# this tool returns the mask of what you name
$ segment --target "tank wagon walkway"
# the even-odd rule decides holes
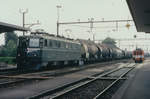
[[[112,98],[113,99],[150,99],[150,59],[145,62],[137,66],[135,70],[133,71],[132,72],[129,76],[129,80],[126,81],[120,88]]]

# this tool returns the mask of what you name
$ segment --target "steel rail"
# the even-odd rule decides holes
[[[62,86],[58,86],[57,88],[53,89],[49,90],[51,89],[46,90],[41,93],[33,95],[34,96],[27,97],[27,99],[35,99],[40,98],[45,96],[49,96],[51,93],[50,99],[54,99],[59,97],[71,91],[81,87],[98,79],[105,79],[106,77],[105,78],[102,76],[105,76],[117,71],[124,67],[129,66],[131,63],[127,64],[125,64],[127,65],[119,68],[117,68],[107,72],[102,73],[98,73],[95,75],[98,75],[94,77],[95,74],[89,77],[88,77],[81,79],[78,81],[73,82]],[[77,83],[80,82],[82,80],[85,79],[90,79],[81,83]],[[115,80],[117,79],[115,78],[111,78]],[[128,79],[126,78],[121,78],[124,79]],[[65,92],[64,89],[67,89]],[[132,66],[135,65],[134,63]],[[71,87],[72,86],[74,87]]]
[[[86,79],[90,79],[88,81],[84,82],[81,84],[68,90],[62,92],[56,95],[50,97],[50,99],[54,99],[66,93],[78,88],[83,86],[87,84],[96,80],[98,79],[96,78],[92,78],[89,77],[82,79],[78,81],[68,84],[67,84],[63,86],[61,86],[53,90],[47,90],[39,94],[29,97],[25,98],[28,99],[34,99],[42,97],[47,93],[54,93],[55,91],[55,93],[59,90],[64,89],[62,88],[66,88],[79,82],[82,80]],[[101,75],[101,77],[107,75],[120,69],[121,68],[116,68],[118,69],[114,69],[110,71],[103,74],[99,74]],[[100,73],[96,73],[98,74]]]
[[[24,82],[26,80],[24,79],[20,79],[22,80],[11,81],[0,83],[0,88],[4,86],[8,86],[12,84]]]
[[[9,86],[13,84],[17,84],[26,82],[30,81],[39,80],[44,80],[46,79],[34,78],[28,78],[24,79],[17,79],[10,81],[8,81],[0,83],[0,88],[5,86]]]
[[[78,86],[72,88],[68,90],[64,91],[59,94],[58,94],[55,96],[51,96],[50,99],[55,99],[62,96],[63,95],[74,90],[86,85],[97,80],[97,79],[101,79],[101,77],[108,75],[121,69],[122,68],[118,68],[116,69],[115,69],[100,75],[100,76],[97,77],[92,79],[92,80],[86,82]],[[120,79],[122,79],[121,77]],[[129,64],[128,63],[128,65],[129,65]],[[129,72],[129,71],[128,70],[128,72]]]
[[[57,88],[50,90],[43,91],[42,93],[34,95],[35,96],[28,97],[25,99],[36,99],[42,97],[48,93],[52,93],[52,94],[65,88],[69,88],[68,87],[76,84],[85,80],[86,81],[87,80],[88,82],[88,79],[91,80],[88,78],[83,78],[85,79],[78,80],[78,81],[67,84],[66,84],[62,86],[58,86]]]
[[[131,67],[131,69],[130,69],[125,72],[119,77],[117,78],[119,79],[117,79],[113,82],[107,87],[102,91],[95,97],[92,99],[97,99],[108,90],[120,80],[122,80],[122,77],[125,75],[134,68],[136,67]]]

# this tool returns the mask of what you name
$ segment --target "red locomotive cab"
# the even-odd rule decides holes
[[[144,61],[144,51],[141,49],[137,49],[133,51],[133,59],[135,62],[136,63],[140,63]]]

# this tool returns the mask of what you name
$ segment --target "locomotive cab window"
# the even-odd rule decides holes
[[[39,39],[35,38],[30,38],[29,43],[29,47],[39,47]]]

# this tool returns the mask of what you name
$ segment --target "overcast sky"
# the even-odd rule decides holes
[[[39,27],[42,28],[49,32],[56,32],[56,28],[57,10],[56,5],[61,5],[62,7],[60,10],[60,20],[63,21],[77,21],[77,19],[80,19],[82,21],[87,21],[87,19],[92,17],[93,18],[96,20],[101,20],[103,17],[105,20],[122,19],[128,19],[128,16],[131,20],[131,17],[125,0],[1,0],[0,6],[0,10],[1,14],[0,21],[2,21],[14,24],[20,25],[22,24],[21,17],[22,19],[20,12],[19,14],[19,9],[28,9],[28,13],[26,15],[26,23],[31,23],[36,21],[37,20],[38,20],[43,24]]]
[[[41,25],[37,26],[33,26],[32,29],[44,29],[46,32],[56,34],[56,32],[57,10],[56,5],[61,5],[62,7],[60,10],[60,22],[67,22],[76,21],[80,18],[80,21],[88,21],[88,18],[94,18],[95,21],[104,19],[105,20],[119,20],[123,19],[124,20],[128,19],[132,19],[127,5],[126,0],[1,0],[0,5],[0,10],[1,14],[0,21],[3,22],[19,25],[22,25],[22,16],[19,12],[19,9],[28,9],[28,13],[26,15],[26,23],[34,23],[38,20],[40,21]],[[103,39],[108,36],[114,38],[133,38],[133,34],[134,36],[135,34],[140,36],[145,37],[145,33],[137,33],[134,25],[132,22],[129,24],[133,25],[128,29],[124,26],[128,23],[124,22],[126,23],[119,23],[119,27],[118,31],[115,31],[115,24],[117,23],[94,24],[94,27],[93,32],[96,36],[95,39]],[[61,26],[60,29],[60,35],[68,36],[72,38],[92,39],[92,35],[93,34],[86,32],[90,30],[89,25],[90,24],[86,24],[82,25],[81,24],[77,25],[69,25]],[[1,39],[0,38],[1,45],[3,41],[2,37],[2,34],[0,35]],[[70,33],[66,32],[64,32],[68,29],[72,31]],[[21,35],[22,34],[17,32],[17,33]]]

